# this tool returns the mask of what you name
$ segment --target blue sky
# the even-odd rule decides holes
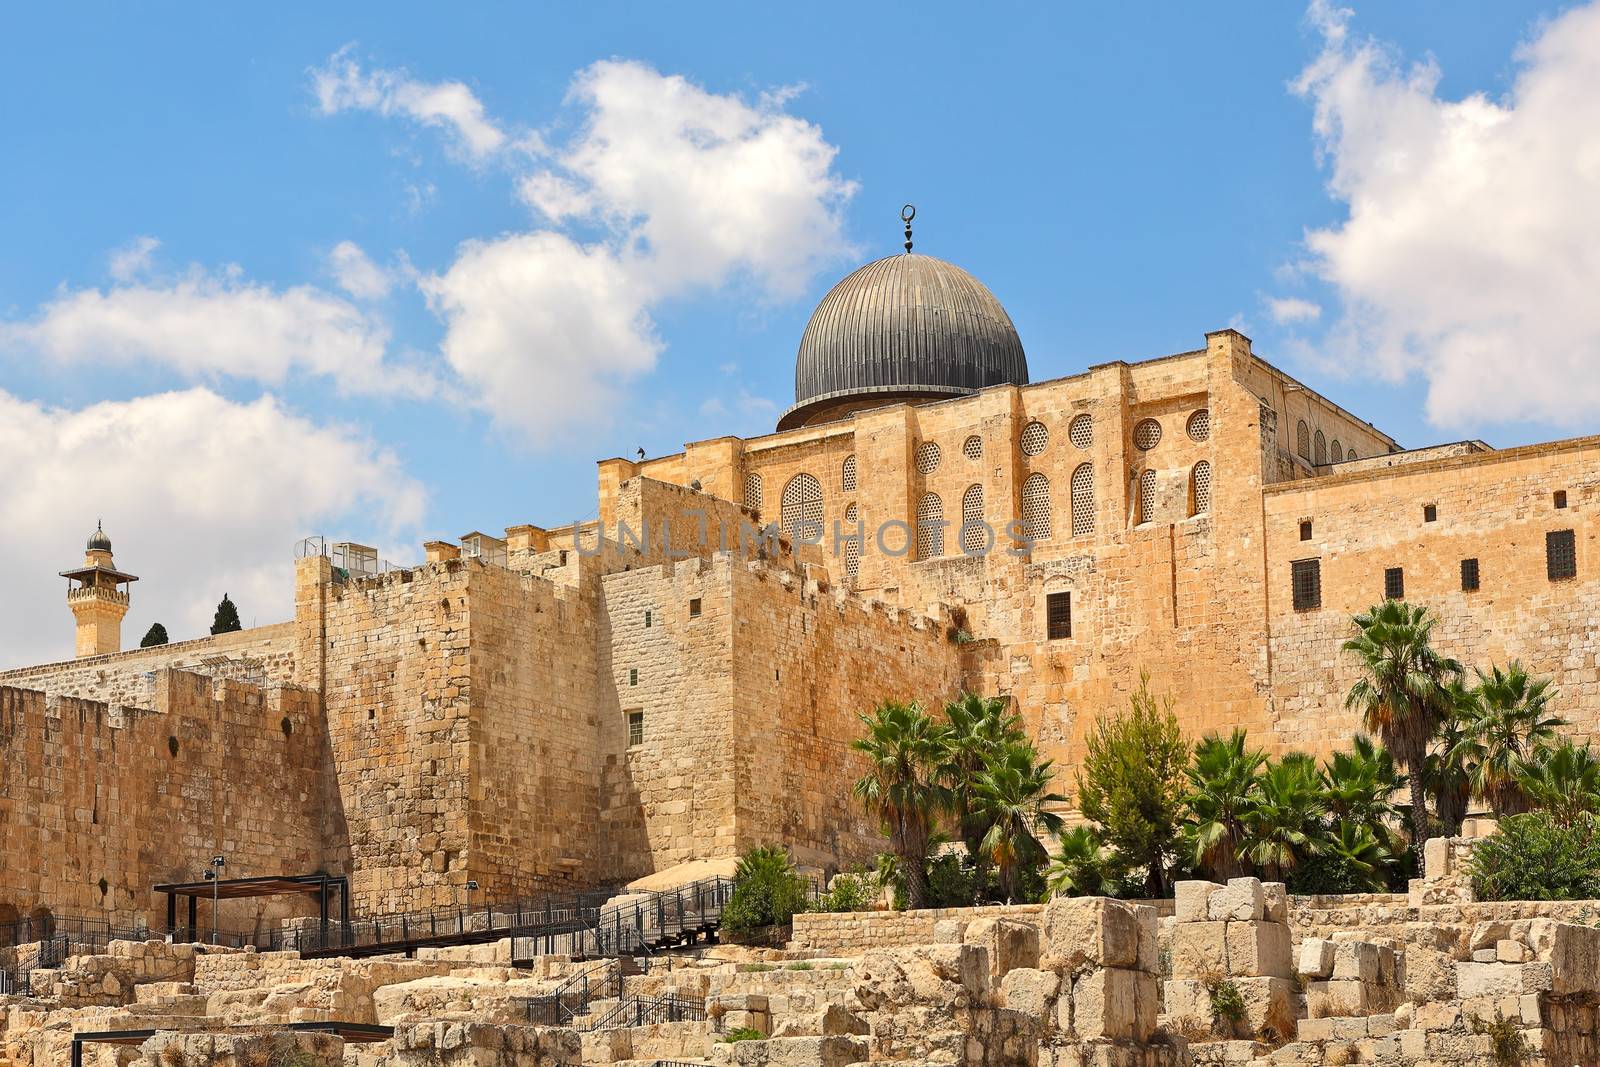
[[[1356,5],[1352,14],[1280,3],[1212,5],[465,5],[293,5],[225,13],[175,5],[8,8],[0,17],[0,400],[19,454],[0,484],[28,529],[0,535],[0,595],[60,616],[61,626],[0,628],[0,664],[70,653],[70,631],[55,579],[99,517],[117,542],[119,563],[141,574],[128,641],[159,617],[180,637],[197,631],[230,583],[249,623],[285,617],[292,538],[315,531],[373,541],[405,562],[424,538],[526,522],[554,525],[593,513],[596,459],[726,433],[764,433],[792,398],[792,356],[811,306],[854,264],[898,251],[900,204],[917,203],[917,248],[967,267],[994,289],[1019,327],[1035,380],[1200,346],[1204,331],[1236,324],[1264,356],[1411,445],[1476,435],[1500,446],[1590,431],[1588,394],[1556,385],[1595,353],[1595,321],[1566,311],[1593,269],[1594,185],[1578,150],[1600,45],[1593,8],[1503,1]],[[709,151],[700,138],[636,136],[680,116],[728,125],[758,167]],[[1554,283],[1527,264],[1570,261]]]

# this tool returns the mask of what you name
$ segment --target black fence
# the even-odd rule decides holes
[[[553,1026],[572,1026],[578,1018],[588,1015],[595,999],[621,998],[622,992],[622,968],[619,961],[611,960],[568,977],[550,993],[528,998],[524,1002],[525,1017],[530,1024]]]
[[[657,996],[635,996],[622,999],[609,1010],[576,1028],[588,1032],[655,1025],[666,1023],[703,1021],[707,1018],[705,1001],[668,992]]]

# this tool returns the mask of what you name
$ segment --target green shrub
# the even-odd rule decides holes
[[[1475,895],[1480,900],[1552,900],[1593,899],[1600,895],[1600,820],[1587,814],[1569,825],[1561,825],[1544,812],[1533,812],[1504,818],[1494,834],[1478,843],[1467,866]]]
[[[1474,1034],[1490,1036],[1491,1040],[1491,1054],[1497,1067],[1520,1067],[1528,1063],[1530,1051],[1516,1022],[1505,1018],[1498,1010],[1495,1019],[1491,1021],[1478,1016],[1470,1018]]]
[[[806,909],[807,884],[798,874],[786,851],[775,847],[757,847],[744,854],[736,867],[733,892],[721,915],[721,926],[736,934],[790,923],[794,914]]]
[[[741,1027],[730,1030],[720,1039],[722,1043],[734,1043],[746,1041],[757,1041],[766,1039],[766,1035],[759,1030],[747,1027]]]
[[[1243,1020],[1246,1015],[1246,1007],[1240,991],[1232,981],[1218,975],[1206,975],[1203,980],[1209,996],[1211,1009],[1214,1020],[1228,1024],[1226,1029],[1231,1031],[1232,1027]]]
[[[861,872],[837,875],[828,892],[822,895],[816,906],[816,911],[832,913],[859,912],[870,910],[879,895],[879,883],[874,876]]]

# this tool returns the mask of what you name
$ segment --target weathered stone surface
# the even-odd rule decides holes
[[[1210,918],[1208,901],[1212,894],[1222,889],[1221,884],[1200,880],[1177,881],[1174,888],[1175,902],[1175,915],[1178,922],[1195,922],[1206,921]]]
[[[1053,1018],[1054,1002],[1060,989],[1061,979],[1056,972],[1025,968],[1014,968],[1005,975],[1001,982],[1001,992],[1004,1005],[1008,1008],[1039,1019]]]
[[[1148,932],[1148,923],[1141,920],[1133,905],[1109,898],[1093,897],[1057,897],[1048,902],[1044,911],[1040,942],[1041,966],[1050,969],[1076,970],[1086,964],[1101,967],[1134,967],[1138,965],[1141,930]]]
[[[1196,922],[1177,924],[1172,931],[1171,954],[1172,975],[1182,978],[1197,978],[1207,974],[1228,974],[1227,922]]]
[[[1288,926],[1261,921],[1227,923],[1226,935],[1228,974],[1250,977],[1260,976],[1286,978],[1293,974],[1291,940]]]
[[[1298,969],[1300,974],[1309,978],[1329,978],[1333,972],[1335,949],[1333,942],[1320,938],[1307,938],[1301,943],[1298,960]]]
[[[1264,917],[1265,900],[1261,881],[1257,877],[1231,878],[1226,886],[1210,895],[1208,902],[1208,918],[1213,921],[1257,921]]]

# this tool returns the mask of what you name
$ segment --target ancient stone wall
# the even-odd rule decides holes
[[[163,669],[156,674],[148,711],[0,686],[0,854],[0,911],[27,916],[40,906],[58,915],[109,917],[126,926],[139,919],[164,926],[166,903],[149,890],[154,883],[197,880],[213,855],[225,855],[230,876],[310,873],[326,863],[323,814],[332,765],[315,695],[290,686],[262,687]],[[247,929],[281,915],[298,914],[299,900],[277,898],[226,902],[220,920],[224,929]]]

